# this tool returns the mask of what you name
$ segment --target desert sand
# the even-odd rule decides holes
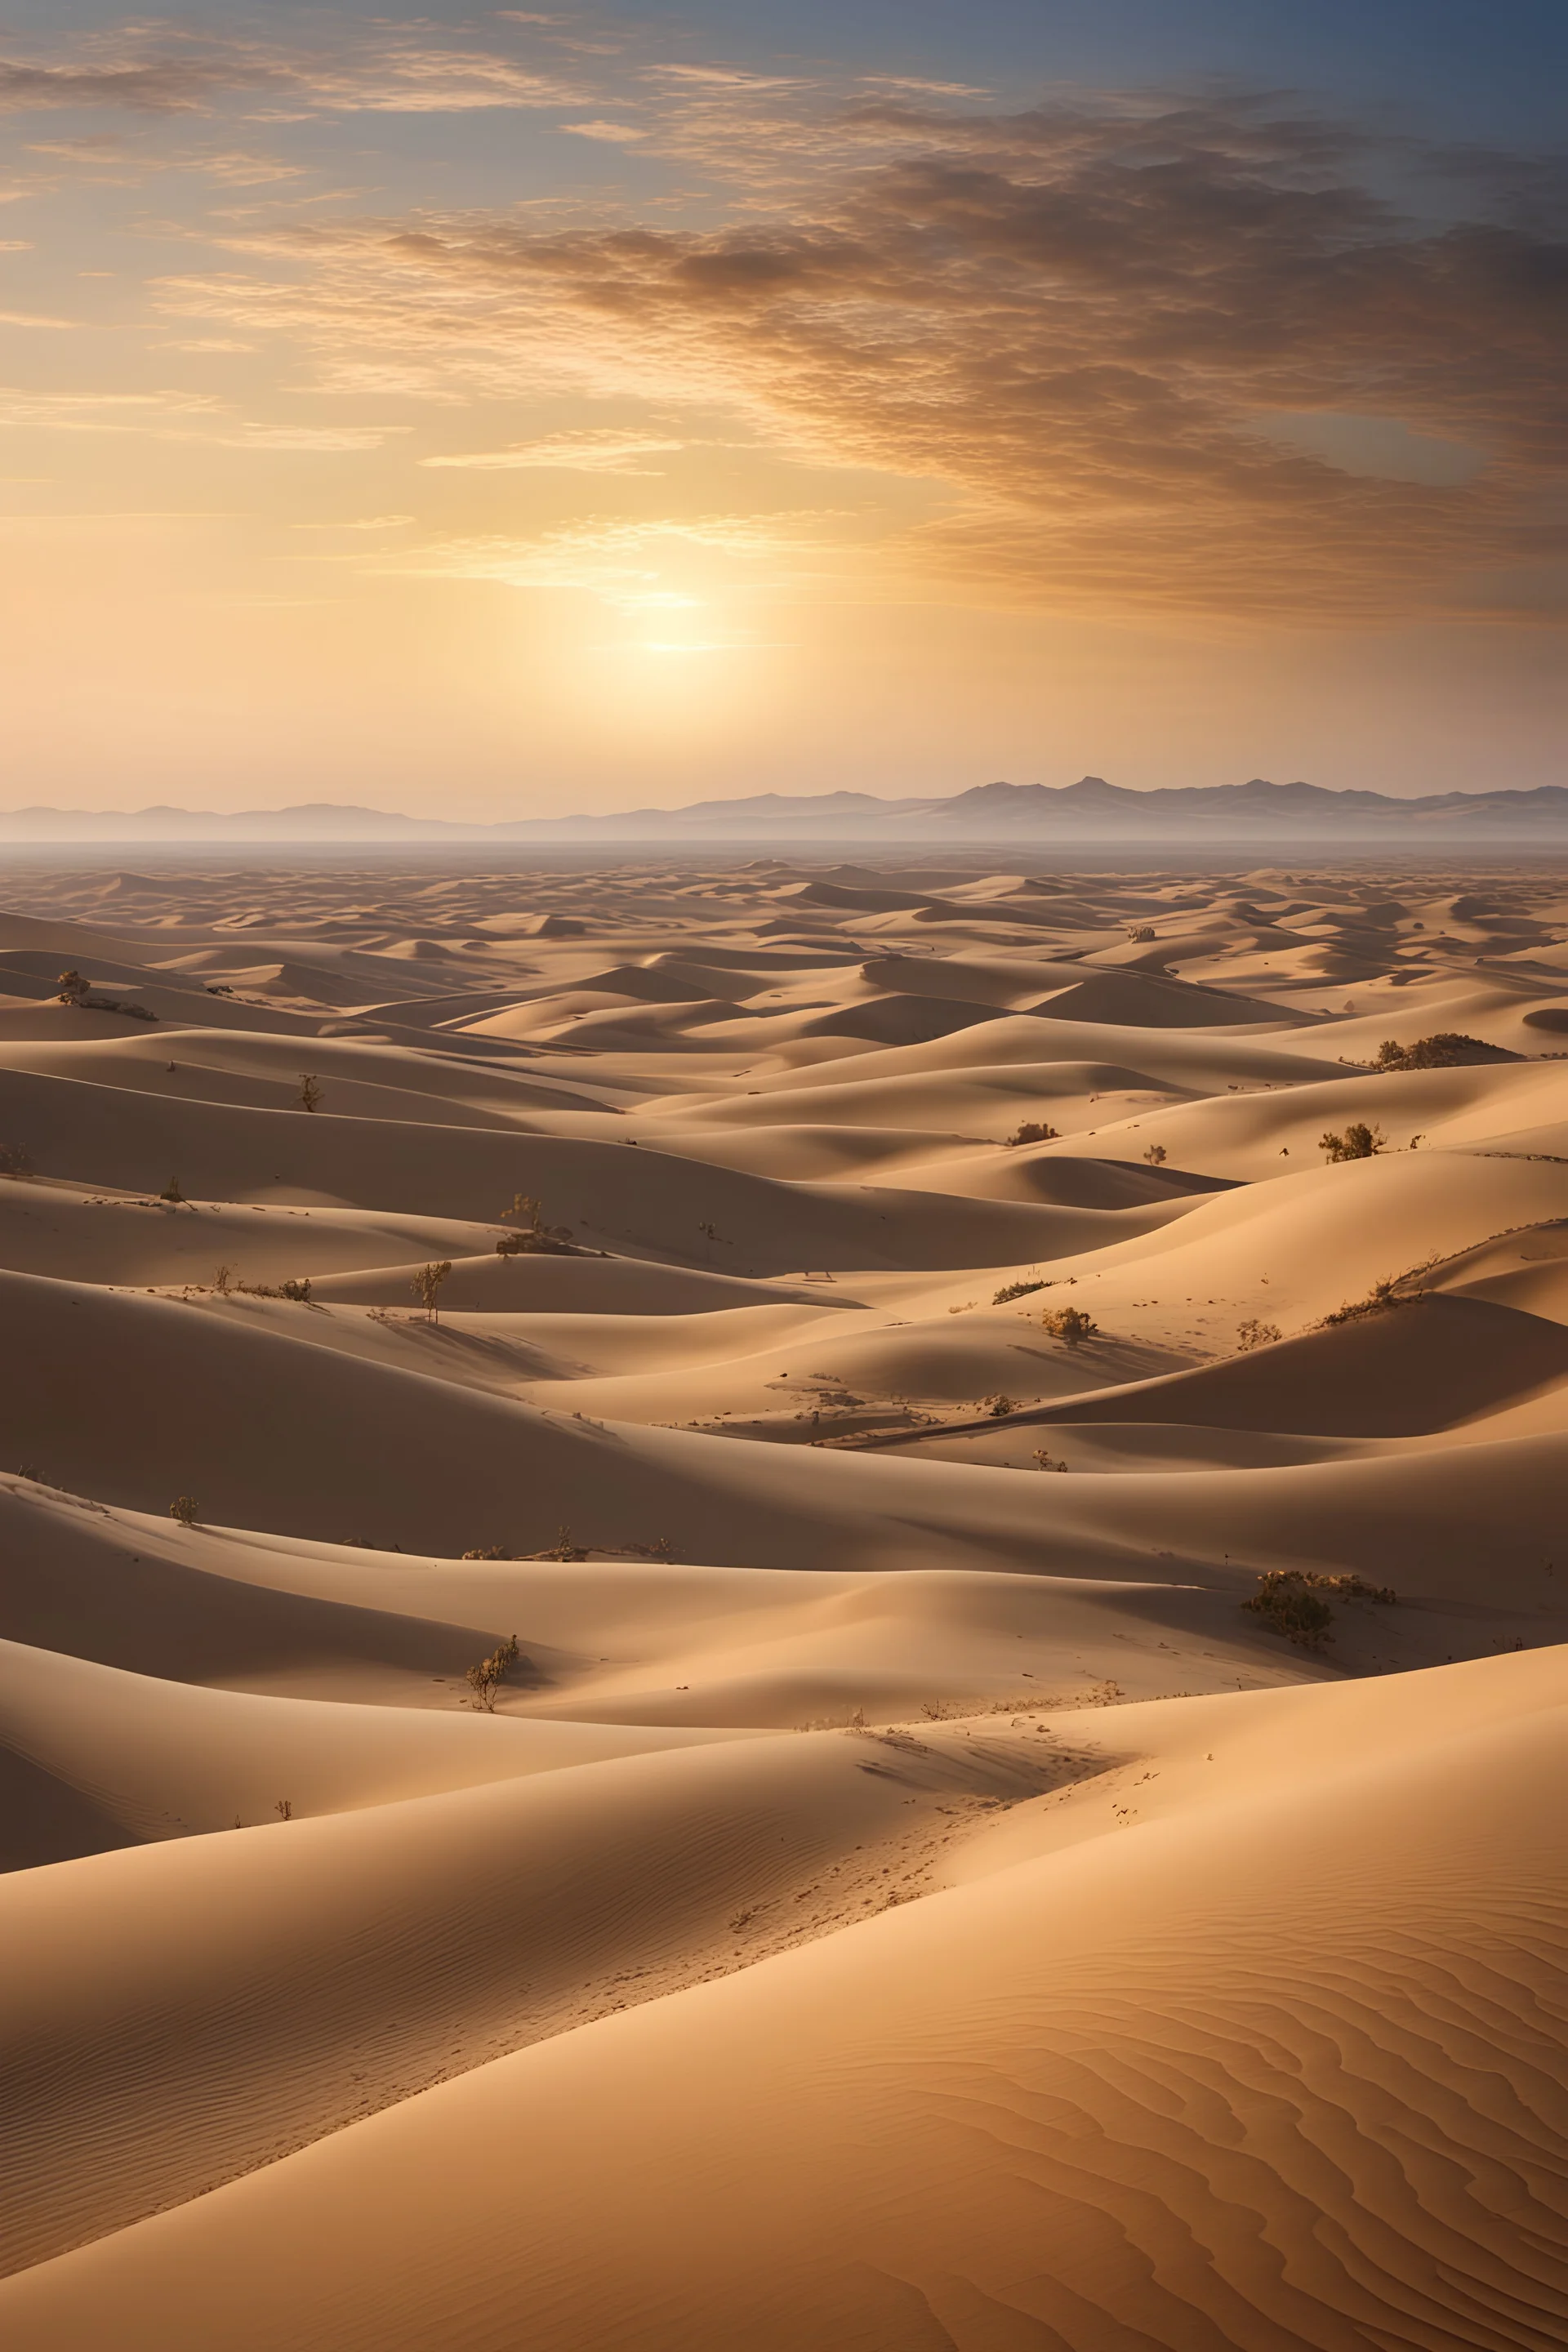
[[[1568,2339],[1568,876],[1549,867],[998,872],[984,863],[323,856],[278,863],[210,856],[15,861],[0,878],[0,2335],[17,2352],[1177,2352],[1556,2347]]]

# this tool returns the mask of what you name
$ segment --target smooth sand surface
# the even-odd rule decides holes
[[[0,934],[0,2334],[25,2352],[1341,2352],[1557,2347],[1568,2338],[1563,1766],[1568,1753],[1568,883],[1552,871],[1030,875],[954,862],[522,868],[336,860],[16,868]],[[58,1002],[68,964],[110,1009]],[[1324,1139],[1361,1127],[1376,1150],[1337,1160]]]

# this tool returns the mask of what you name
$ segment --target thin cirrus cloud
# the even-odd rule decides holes
[[[877,100],[845,112],[838,146],[855,168],[837,181],[813,167],[761,216],[703,231],[617,219],[554,232],[503,212],[279,230],[290,278],[171,283],[167,300],[247,327],[284,324],[322,351],[392,349],[494,391],[552,383],[591,394],[729,409],[765,446],[934,488],[937,508],[902,540],[910,583],[980,601],[1329,618],[1451,613],[1534,615],[1554,593],[1545,514],[1562,473],[1565,337],[1553,244],[1543,226],[1483,209],[1470,186],[1439,223],[1408,221],[1371,183],[1392,167],[1331,122],[1279,107],[1141,99],[997,113]],[[1335,462],[1347,436],[1375,453],[1380,424],[1400,446],[1436,442],[1473,454],[1449,476]],[[542,443],[468,464],[539,465]]]
[[[434,455],[419,461],[428,468],[497,471],[518,470],[556,470],[657,478],[663,470],[642,462],[649,457],[677,453],[687,445],[680,439],[612,428],[587,428],[563,431],[498,451]]]

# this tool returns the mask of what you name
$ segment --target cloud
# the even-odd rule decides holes
[[[1391,168],[1332,122],[1267,105],[1164,103],[1138,99],[1001,115],[875,102],[842,117],[839,149],[855,167],[834,185],[808,173],[789,205],[708,232],[617,223],[552,233],[507,215],[348,225],[295,233],[279,246],[308,283],[247,284],[229,298],[243,324],[270,316],[322,343],[442,352],[449,374],[497,391],[549,383],[731,410],[777,448],[936,487],[944,509],[907,540],[910,575],[965,595],[1057,605],[1356,617],[1498,608],[1498,576],[1530,607],[1552,552],[1546,519],[1565,443],[1563,249],[1538,228],[1468,207],[1436,226],[1408,222],[1370,184]],[[1366,422],[1480,453],[1473,478],[1436,480],[1334,464],[1331,425],[1310,450],[1269,432],[1272,419],[1351,418],[1372,447]]]
[[[638,458],[678,452],[686,445],[682,440],[616,428],[585,428],[554,434],[500,451],[432,456],[419,461],[427,468],[486,470],[551,469],[654,477],[661,470],[636,463]]]
[[[590,593],[626,612],[689,609],[702,603],[714,588],[745,584],[775,593],[821,576],[825,549],[817,535],[835,517],[799,510],[774,514],[674,517],[637,520],[595,518],[528,537],[489,533],[426,543],[374,568],[405,576],[487,581],[519,588],[566,589]]]

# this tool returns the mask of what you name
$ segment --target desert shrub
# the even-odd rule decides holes
[[[1042,1277],[1017,1281],[1004,1286],[994,1295],[992,1305],[998,1306],[1009,1303],[1016,1298],[1032,1294],[1047,1286]]]
[[[465,1677],[473,1694],[471,1704],[481,1712],[493,1713],[496,1691],[510,1667],[520,1654],[517,1636],[513,1633],[489,1656],[467,1670]]]
[[[1371,1127],[1363,1122],[1353,1122],[1342,1134],[1327,1130],[1320,1139],[1320,1148],[1331,1163],[1334,1163],[1368,1159],[1386,1150],[1386,1138],[1381,1129]]]
[[[1166,1149],[1163,1145],[1156,1142],[1151,1144],[1142,1155],[1147,1163],[1155,1168],[1164,1165],[1168,1156]]]
[[[1392,1588],[1373,1585],[1354,1571],[1325,1572],[1312,1570],[1271,1570],[1259,1576],[1258,1590],[1241,1606],[1262,1616],[1271,1628],[1303,1647],[1315,1648],[1327,1634],[1333,1614],[1324,1593],[1342,1599],[1363,1599],[1382,1605],[1393,1605],[1398,1597]]]
[[[196,1503],[191,1496],[182,1494],[169,1506],[169,1516],[184,1527],[190,1528],[195,1524],[199,1516]]]
[[[309,1276],[297,1280],[286,1280],[280,1286],[280,1297],[296,1303],[311,1304],[311,1286]]]
[[[460,1556],[464,1560],[499,1561],[510,1559],[511,1556],[504,1548],[499,1546],[475,1547],[466,1550]]]
[[[498,1254],[504,1255],[525,1254],[579,1255],[572,1238],[573,1229],[566,1225],[548,1226],[543,1223],[541,1201],[518,1192],[510,1209],[503,1213],[503,1220],[518,1222],[519,1231],[502,1236],[496,1244]]]
[[[999,1419],[1008,1416],[1017,1409],[1016,1402],[1005,1393],[1000,1392],[984,1400],[984,1411],[988,1417]]]
[[[420,1268],[414,1278],[412,1288],[426,1310],[427,1321],[438,1323],[438,1297],[441,1286],[450,1276],[453,1268],[450,1260],[427,1264]]]
[[[1047,1122],[1026,1122],[1020,1123],[1014,1132],[1005,1139],[1009,1148],[1039,1143],[1058,1139],[1058,1130]]]
[[[206,983],[205,992],[218,997],[233,998],[235,992],[234,986],[225,983]]]
[[[1500,1062],[1517,1058],[1504,1049],[1460,1033],[1437,1032],[1403,1047],[1394,1039],[1384,1040],[1378,1049],[1375,1065],[1380,1070],[1405,1071],[1458,1066],[1487,1062]]]
[[[1415,1277],[1403,1276],[1379,1278],[1363,1298],[1347,1303],[1322,1318],[1323,1327],[1335,1327],[1350,1323],[1402,1305],[1414,1303],[1423,1294],[1418,1287],[1406,1288]]]
[[[177,1205],[186,1203],[187,1198],[181,1187],[178,1177],[174,1176],[171,1178],[168,1183],[158,1197],[165,1202]]]
[[[59,974],[58,1003],[83,1007],[86,1003],[89,993],[89,984],[78,970],[71,967]]]
[[[1147,925],[1128,928],[1127,937],[1130,943],[1141,945],[1153,943],[1156,938],[1156,933],[1152,926]]]
[[[318,1078],[310,1075],[301,1075],[298,1098],[300,1107],[304,1112],[314,1113],[319,1108],[323,1097],[323,1092]]]
[[[221,1296],[229,1296],[234,1286],[233,1269],[225,1262],[216,1269],[213,1284],[214,1290]]]
[[[1047,1332],[1062,1339],[1070,1347],[1076,1347],[1085,1339],[1095,1333],[1097,1328],[1091,1316],[1071,1306],[1046,1311],[1042,1318],[1042,1327]]]
[[[291,1801],[285,1799],[279,1799],[273,1807],[280,1821],[287,1822],[291,1819],[292,1813]]]
[[[1258,1348],[1278,1342],[1283,1336],[1279,1327],[1250,1317],[1238,1325],[1237,1334],[1237,1352],[1247,1352]]]
[[[524,1557],[531,1559],[570,1562],[584,1562],[589,1558],[588,1549],[575,1544],[569,1526],[562,1525],[558,1531],[558,1539],[555,1545]]]
[[[1301,1646],[1310,1648],[1321,1643],[1332,1622],[1332,1611],[1325,1600],[1310,1590],[1307,1577],[1299,1571],[1273,1570],[1259,1577],[1258,1590],[1241,1606],[1262,1616],[1270,1628]]]
[[[30,1156],[24,1147],[14,1144],[0,1146],[0,1178],[17,1180],[25,1179],[33,1172]]]
[[[1035,1450],[1033,1457],[1036,1467],[1039,1470],[1064,1473],[1068,1471],[1068,1465],[1065,1461],[1052,1456],[1048,1451],[1043,1448]]]

